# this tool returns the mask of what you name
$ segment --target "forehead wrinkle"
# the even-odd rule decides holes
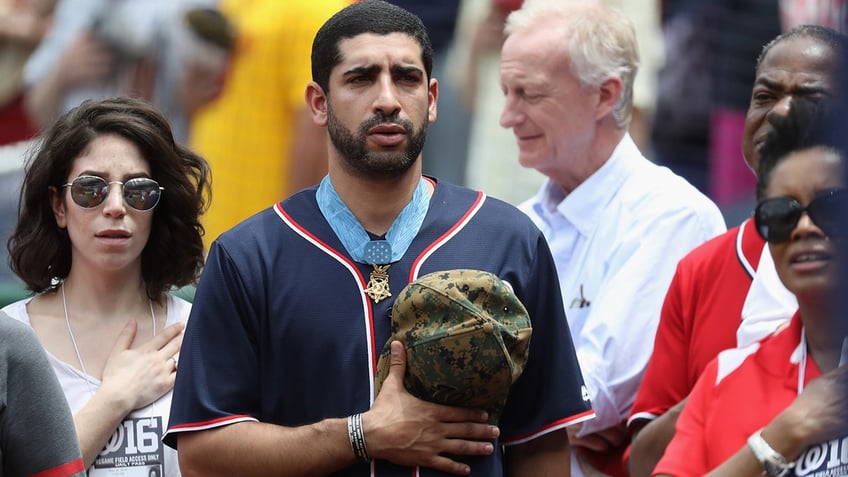
[[[529,70],[529,69],[509,64],[504,64],[501,70],[503,79],[502,84],[508,83],[512,85],[525,88],[530,87],[540,87],[549,85],[551,83],[546,81],[542,73],[535,69]]]
[[[770,72],[781,72],[791,76],[800,75],[806,79],[813,78],[819,81],[826,81],[833,78],[838,68],[838,54],[834,49],[811,38],[799,37],[777,44],[768,52],[759,65],[757,71],[757,76]]]

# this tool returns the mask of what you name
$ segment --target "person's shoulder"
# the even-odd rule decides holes
[[[510,215],[523,216],[527,215],[523,212],[516,206],[503,200],[493,196],[486,195],[487,206],[499,212]]]
[[[192,303],[182,296],[178,296],[172,293],[167,293],[168,319],[168,324],[179,322],[186,323],[191,312]]]
[[[503,200],[490,195],[483,191],[439,180],[437,188],[438,194],[436,197],[437,201],[440,197],[449,202],[478,202],[485,208],[509,214],[517,214],[524,215],[517,207]]]
[[[26,306],[28,302],[32,300],[33,297],[28,297],[8,304],[4,307],[0,308],[0,312],[8,316],[13,320],[18,321],[29,327],[29,321]]]
[[[33,334],[32,328],[26,324],[14,318],[3,311],[0,311],[0,335],[1,335],[10,342],[25,336],[29,339]]]
[[[17,320],[0,311],[0,334],[3,338],[0,342],[0,352],[4,361],[8,363],[15,362],[29,363],[32,359],[33,353],[43,353],[42,347],[38,338],[33,329],[27,324]]]
[[[232,244],[243,243],[257,237],[261,236],[267,232],[269,222],[279,222],[282,211],[281,204],[286,204],[286,201],[278,203],[272,204],[256,212],[222,233],[215,241]]]
[[[485,201],[481,210],[483,217],[497,222],[505,229],[510,229],[524,231],[529,230],[535,232],[539,230],[529,215],[516,206],[496,197],[490,196],[483,193]],[[473,193],[479,193],[472,190]]]
[[[754,364],[752,357],[755,356],[760,349],[762,343],[756,342],[745,347],[737,348],[732,348],[722,351],[715,357],[712,365],[715,369],[715,379],[714,386],[725,385],[732,384],[735,379],[748,380],[744,376]]]
[[[249,261],[260,260],[278,253],[296,237],[300,237],[302,233],[326,225],[326,221],[317,205],[314,188],[301,191],[280,202],[268,206],[225,231],[212,241],[207,259],[214,255],[226,255]]]
[[[663,166],[658,166],[645,159],[640,172],[629,176],[622,189],[620,200],[629,214],[630,219],[646,225],[658,220],[670,225],[676,222],[689,222],[696,221],[708,237],[712,237],[719,233],[726,231],[725,221],[720,209],[714,202],[682,177]]]
[[[709,204],[716,206],[708,197],[683,177],[677,174],[667,167],[655,163],[645,157],[641,157],[637,160],[632,160],[631,173],[625,182],[624,187],[632,193],[643,196],[649,199],[660,200],[677,199],[666,203],[667,208],[689,206],[693,204]]]
[[[655,187],[656,192],[666,198],[675,199],[668,205],[673,206],[696,208],[708,211],[717,215],[721,215],[719,208],[711,199],[684,178],[664,166],[654,165],[658,179],[657,183],[660,187]]]
[[[436,192],[431,202],[431,210],[429,214],[436,213],[440,216],[448,215],[458,217],[461,223],[469,219],[468,225],[476,230],[497,231],[491,236],[499,240],[515,239],[520,237],[534,239],[538,237],[541,233],[535,223],[523,212],[513,205],[502,200],[488,195],[485,192],[445,182],[439,180]]]

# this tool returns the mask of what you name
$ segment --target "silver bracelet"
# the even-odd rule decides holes
[[[350,444],[355,456],[359,461],[366,462],[370,462],[371,458],[368,454],[362,426],[362,417],[361,412],[348,417],[347,422],[348,432]]]
[[[792,469],[795,464],[792,462],[788,462],[786,458],[772,448],[762,437],[762,428],[751,435],[748,439],[747,444],[762,467],[763,471],[763,475],[771,477],[784,477],[790,475]]]

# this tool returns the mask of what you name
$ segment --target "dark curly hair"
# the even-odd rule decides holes
[[[72,265],[71,244],[67,231],[56,226],[49,191],[51,187],[61,190],[75,161],[96,138],[108,134],[116,134],[134,143],[150,166],[152,178],[165,188],[162,198],[154,210],[150,235],[143,251],[141,268],[148,298],[158,300],[167,290],[196,283],[204,260],[203,236],[204,230],[199,218],[205,211],[211,198],[210,170],[207,162],[201,157],[175,142],[170,126],[164,116],[151,105],[141,100],[124,97],[88,100],[63,115],[45,131],[39,143],[29,155],[25,167],[25,175],[20,197],[17,225],[7,243],[12,271],[22,279],[28,290],[37,293],[52,289],[69,274]]]
[[[421,48],[421,57],[428,81],[431,77],[433,61],[433,49],[425,26],[417,16],[400,7],[381,0],[364,0],[345,7],[330,18],[319,30],[314,39],[311,52],[312,78],[322,89],[325,94],[329,94],[329,79],[332,69],[340,63],[341,59],[339,44],[342,40],[368,33],[383,35],[394,33],[402,33],[414,38]]]

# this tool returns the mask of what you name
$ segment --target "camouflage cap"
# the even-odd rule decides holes
[[[447,405],[483,409],[489,413],[491,423],[496,423],[506,402],[510,387],[522,372],[528,355],[532,329],[527,311],[515,295],[510,285],[491,273],[475,270],[460,269],[430,273],[410,283],[399,293],[392,310],[392,334],[383,349],[377,365],[376,388],[378,393],[390,369],[390,342],[397,340],[404,343],[407,361],[404,385],[411,394],[421,399]]]

